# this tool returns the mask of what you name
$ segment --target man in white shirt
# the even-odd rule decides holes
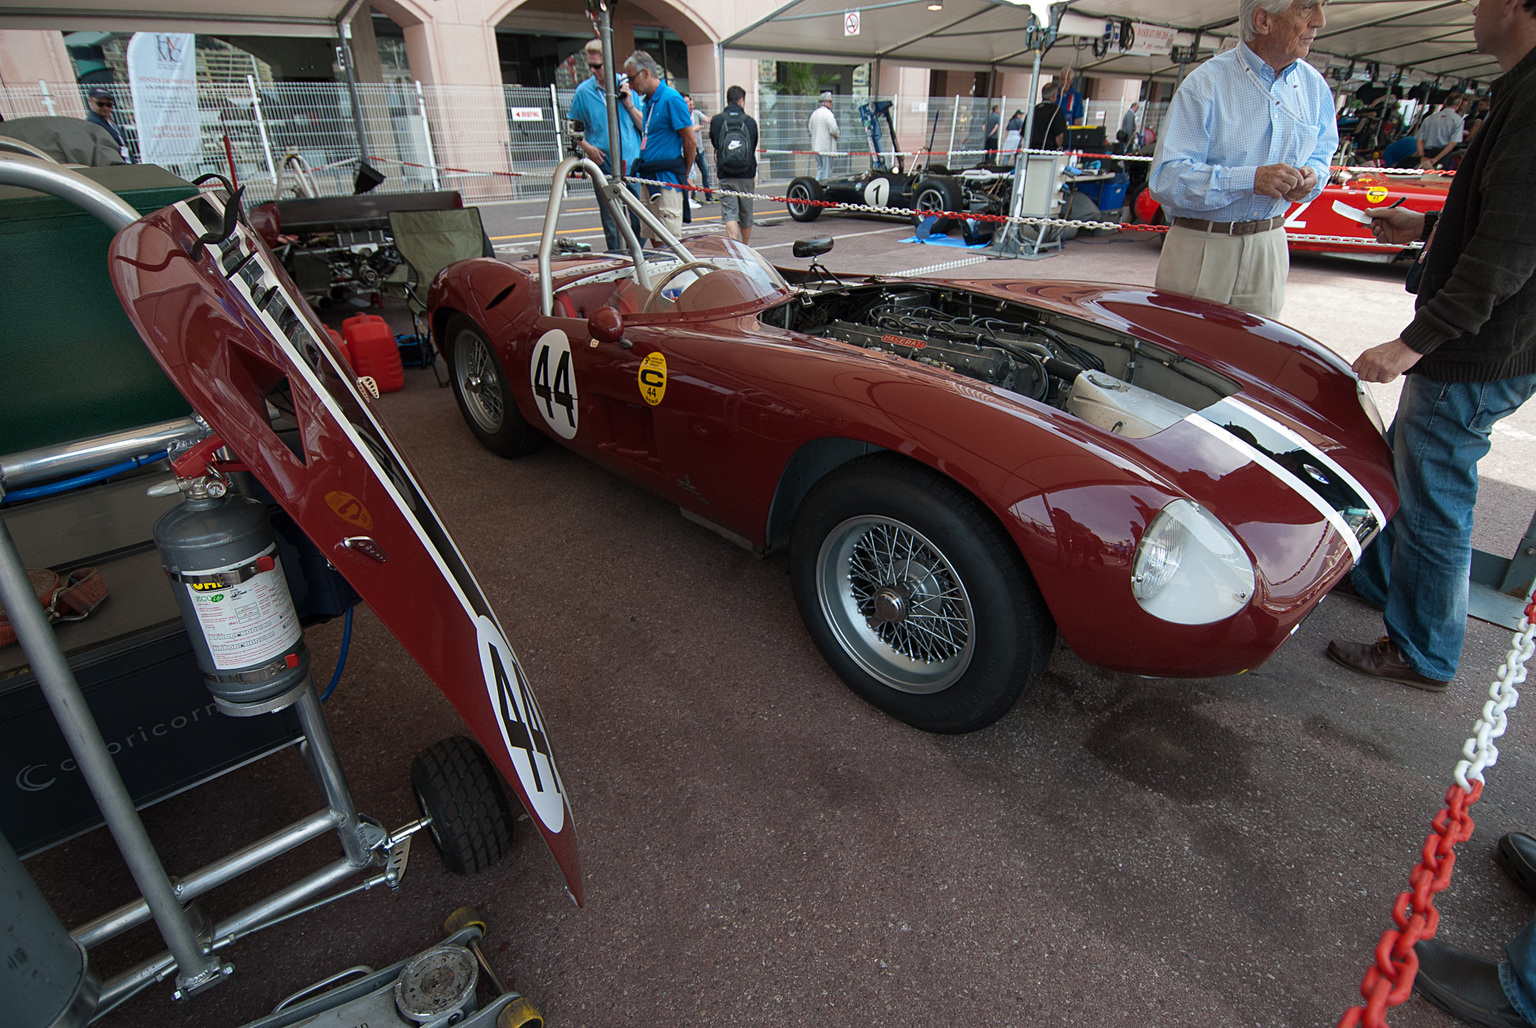
[[[810,149],[816,152],[816,178],[823,180],[831,178],[833,158],[836,152],[839,133],[838,123],[832,110],[833,94],[829,91],[821,93],[819,105],[811,114],[808,123],[811,139]]]
[[[1214,56],[1188,76],[1173,98],[1149,178],[1149,189],[1173,220],[1157,267],[1156,288],[1228,304],[1265,317],[1279,316],[1289,264],[1283,215],[1291,203],[1316,199],[1326,183],[1338,139],[1333,96],[1323,76],[1303,59],[1325,21],[1324,0],[1239,0],[1242,41],[1236,49]]]

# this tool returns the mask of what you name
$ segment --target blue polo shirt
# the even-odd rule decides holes
[[[610,171],[612,154],[609,144],[609,125],[606,96],[600,87],[598,78],[594,76],[579,84],[575,91],[568,114],[568,118],[585,122],[585,140],[609,157],[605,171]],[[626,164],[633,161],[640,152],[640,133],[627,109],[620,105],[618,111],[622,152]],[[644,109],[644,98],[632,90],[633,99],[638,107]]]
[[[644,111],[641,144],[641,157],[653,169],[643,172],[642,177],[676,183],[683,182],[688,170],[681,167],[684,152],[680,130],[693,124],[691,113],[681,94],[667,83],[660,83],[657,89],[647,100]],[[679,171],[661,170],[654,165],[677,164]]]

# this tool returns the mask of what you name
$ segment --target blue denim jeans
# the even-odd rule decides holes
[[[1536,931],[1535,920],[1506,945],[1507,961],[1500,963],[1498,970],[1501,985],[1512,1006],[1527,1021],[1536,1023],[1536,950],[1533,946],[1533,935]]]
[[[598,197],[598,207],[607,251],[620,250],[625,245],[622,236],[614,219],[611,215],[608,207],[601,197]],[[630,218],[632,226],[637,236],[641,235],[639,219],[631,214]],[[595,196],[597,194],[597,186],[595,180],[592,184]],[[634,186],[626,184],[631,193],[634,193]]]
[[[1536,391],[1536,374],[1481,383],[1442,383],[1417,374],[1406,377],[1396,417],[1389,432],[1402,508],[1366,550],[1353,574],[1353,584],[1362,598],[1383,608],[1387,633],[1415,672],[1444,682],[1454,678],[1465,635],[1473,516],[1478,487],[1477,462],[1488,452],[1493,424],[1516,410]]]

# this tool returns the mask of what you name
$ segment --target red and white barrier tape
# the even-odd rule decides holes
[[[413,162],[376,155],[369,155],[368,160],[374,162],[397,164],[403,166],[443,172],[493,177],[532,178],[550,178],[550,174],[521,172],[512,170],[479,170]]]

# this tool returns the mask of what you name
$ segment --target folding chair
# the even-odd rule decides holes
[[[389,291],[404,298],[410,311],[421,364],[430,364],[440,387],[449,383],[437,374],[436,355],[429,338],[421,329],[420,315],[426,311],[425,289],[441,269],[454,262],[477,257],[494,257],[494,250],[485,234],[477,207],[445,210],[392,211],[388,214],[393,242],[405,263],[386,280]]]

